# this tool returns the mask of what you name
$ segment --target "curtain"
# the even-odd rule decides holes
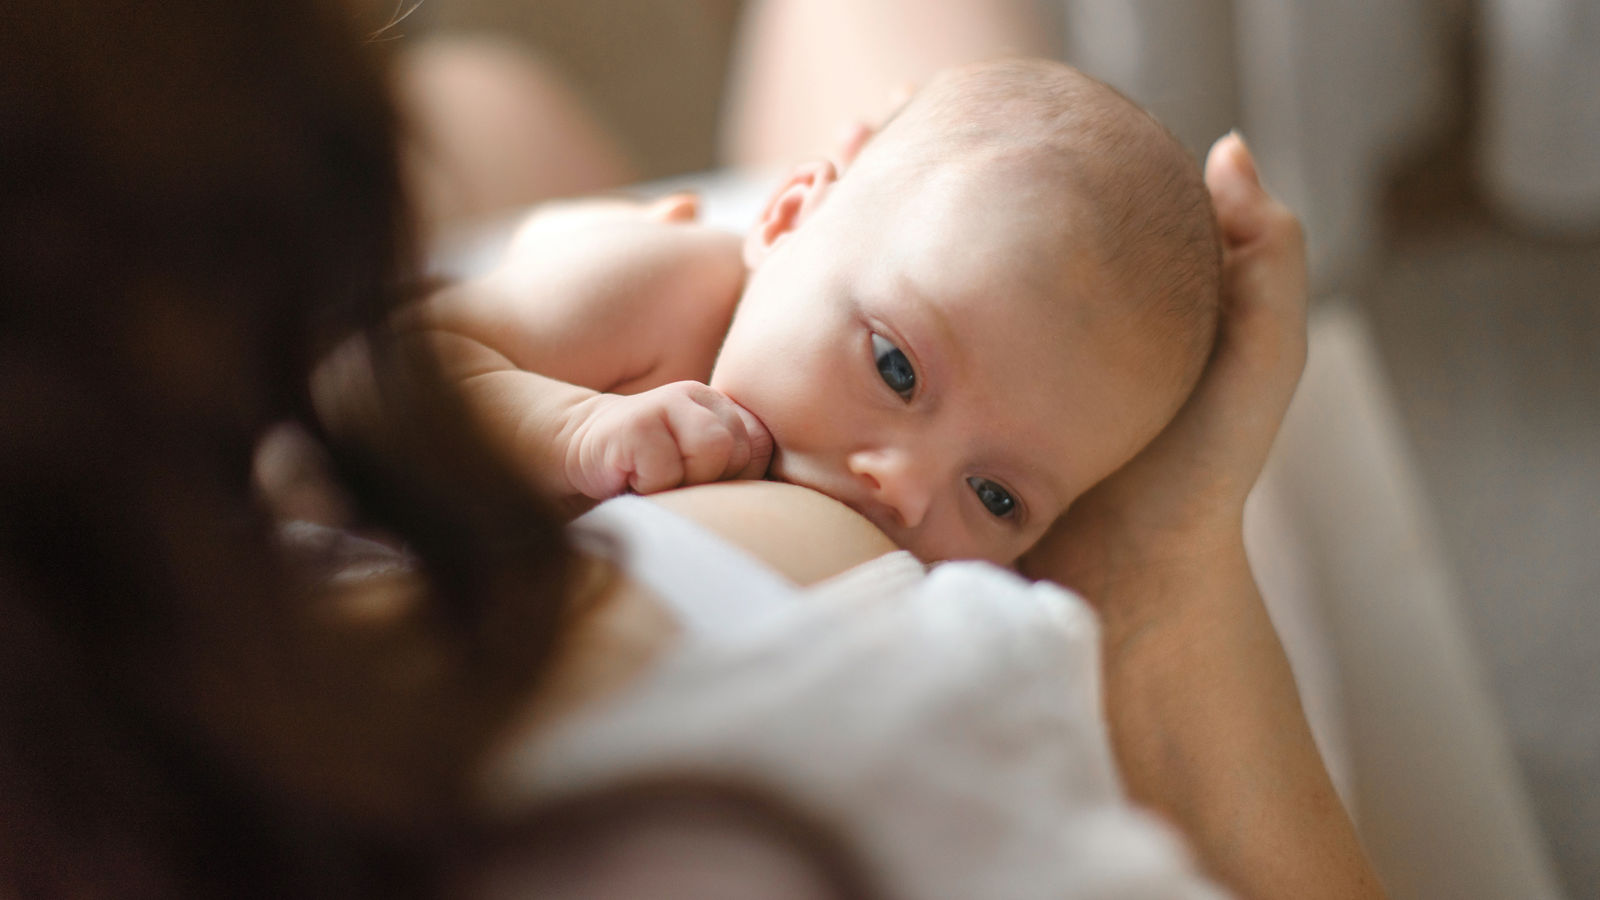
[[[1396,164],[1416,154],[1472,108],[1476,178],[1504,218],[1543,232],[1582,233],[1600,226],[1600,0],[1482,0],[1478,3],[1419,0],[1063,0],[1066,58],[1149,107],[1198,155],[1229,127],[1240,127],[1272,189],[1300,214],[1308,235],[1314,291],[1322,295],[1349,285],[1369,268],[1382,239],[1377,203]]]

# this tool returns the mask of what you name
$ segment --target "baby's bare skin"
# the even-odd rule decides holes
[[[490,432],[534,485],[577,509],[627,490],[647,494],[673,487],[732,478],[760,478],[767,468],[771,441],[759,420],[704,384],[744,279],[737,236],[692,224],[692,200],[673,198],[653,206],[609,201],[569,204],[537,214],[520,230],[501,265],[490,274],[437,293],[412,310],[405,323],[432,341],[447,371]]]

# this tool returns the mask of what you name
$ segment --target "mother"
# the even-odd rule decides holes
[[[673,630],[649,597],[603,559],[567,547],[550,513],[470,438],[472,425],[436,381],[431,363],[384,330],[387,310],[413,294],[392,116],[370,46],[363,57],[338,10],[311,0],[122,4],[17,0],[0,35],[3,329],[0,344],[0,746],[0,883],[17,895],[427,895],[461,883],[445,878],[508,832],[490,825],[477,787],[488,761],[529,707],[545,716],[606,690],[625,692]],[[1260,189],[1242,144],[1230,139],[1214,149],[1207,172],[1228,241],[1228,293],[1219,352],[1194,398],[1155,446],[1081,502],[1054,534],[1062,569],[1029,573],[1081,587],[1102,612],[1110,734],[1132,798],[1162,810],[1190,837],[1211,874],[1244,895],[1361,896],[1378,891],[1309,739],[1285,663],[1246,566],[1239,537],[1242,502],[1275,432],[1303,359],[1304,256],[1295,220]],[[329,585],[303,556],[284,552],[250,476],[253,450],[271,426],[286,422],[326,460],[317,501],[342,507],[362,529],[404,541],[420,565]],[[779,485],[744,485],[670,499],[712,527],[771,549],[773,567],[817,575],[883,551],[881,538],[831,501]],[[331,439],[316,416],[308,379],[313,359],[355,332],[365,336],[375,391],[390,411],[350,441]],[[751,523],[752,496],[793,507],[770,532]],[[608,624],[643,620],[664,624],[635,643]],[[623,663],[597,675],[576,668],[594,657]],[[595,656],[582,651],[597,642],[643,650]]]

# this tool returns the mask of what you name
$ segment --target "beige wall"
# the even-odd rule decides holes
[[[428,0],[405,29],[411,36],[436,31],[487,31],[520,37],[547,61],[561,69],[632,154],[647,177],[704,169],[712,165],[715,120],[726,66],[727,49],[740,5],[739,0]]]

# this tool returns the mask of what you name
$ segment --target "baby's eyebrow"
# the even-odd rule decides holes
[[[964,371],[965,357],[961,352],[963,346],[946,312],[929,299],[929,295],[914,283],[909,273],[901,272],[896,277],[895,289],[899,297],[906,299],[911,317],[916,320],[917,352],[926,367],[930,359],[938,363],[940,368],[958,376]]]

